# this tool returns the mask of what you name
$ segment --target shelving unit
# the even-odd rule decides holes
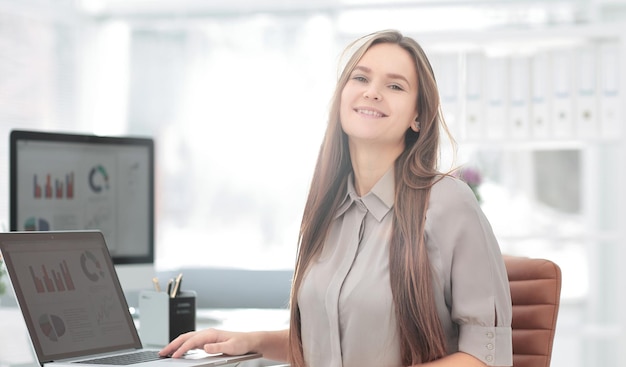
[[[476,167],[483,172],[485,182],[481,188],[484,211],[490,219],[504,252],[524,256],[548,257],[561,265],[563,272],[562,304],[552,366],[624,365],[626,359],[618,352],[626,340],[626,325],[621,315],[626,302],[622,291],[626,285],[626,274],[619,259],[624,259],[623,244],[626,238],[621,222],[625,219],[624,178],[622,163],[626,157],[624,129],[626,116],[626,56],[626,25],[572,25],[551,28],[495,31],[436,33],[417,36],[431,58],[439,85],[444,113],[459,144],[458,163]],[[553,195],[559,199],[549,203],[546,195]]]

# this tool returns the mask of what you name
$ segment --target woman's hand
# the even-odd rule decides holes
[[[221,353],[231,355],[241,355],[250,352],[256,352],[255,345],[258,344],[256,333],[232,332],[210,328],[205,330],[190,332],[180,335],[160,351],[158,355],[165,356],[170,356],[173,358],[180,358],[187,352],[193,349],[202,349],[206,352],[212,354]]]

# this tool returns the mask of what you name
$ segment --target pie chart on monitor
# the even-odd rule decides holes
[[[49,231],[50,227],[49,223],[46,219],[42,218],[34,217],[29,217],[24,223],[24,230],[27,231]]]
[[[44,314],[39,317],[39,325],[41,330],[46,337],[52,341],[56,341],[65,334],[66,328],[64,323],[61,318],[55,315]]]

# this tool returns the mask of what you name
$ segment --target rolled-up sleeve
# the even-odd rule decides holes
[[[426,226],[426,239],[430,258],[434,268],[439,311],[448,339],[458,344],[448,348],[470,354],[479,359],[489,366],[512,366],[512,340],[511,329],[512,309],[508,279],[499,246],[488,221],[470,190],[465,183],[447,176],[432,188]]]

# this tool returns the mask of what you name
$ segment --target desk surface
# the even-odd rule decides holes
[[[0,320],[2,320],[0,330],[0,367],[16,365],[37,365],[34,352],[30,343],[28,333],[22,315],[18,308],[12,307],[6,308],[0,307]]]
[[[287,328],[289,315],[287,310],[262,309],[199,309],[197,315],[196,330],[212,327],[235,331],[274,330]],[[30,343],[28,333],[21,313],[17,307],[0,307],[0,363],[0,367],[38,367],[35,356]],[[260,364],[251,361],[240,364],[240,366],[255,366]]]

